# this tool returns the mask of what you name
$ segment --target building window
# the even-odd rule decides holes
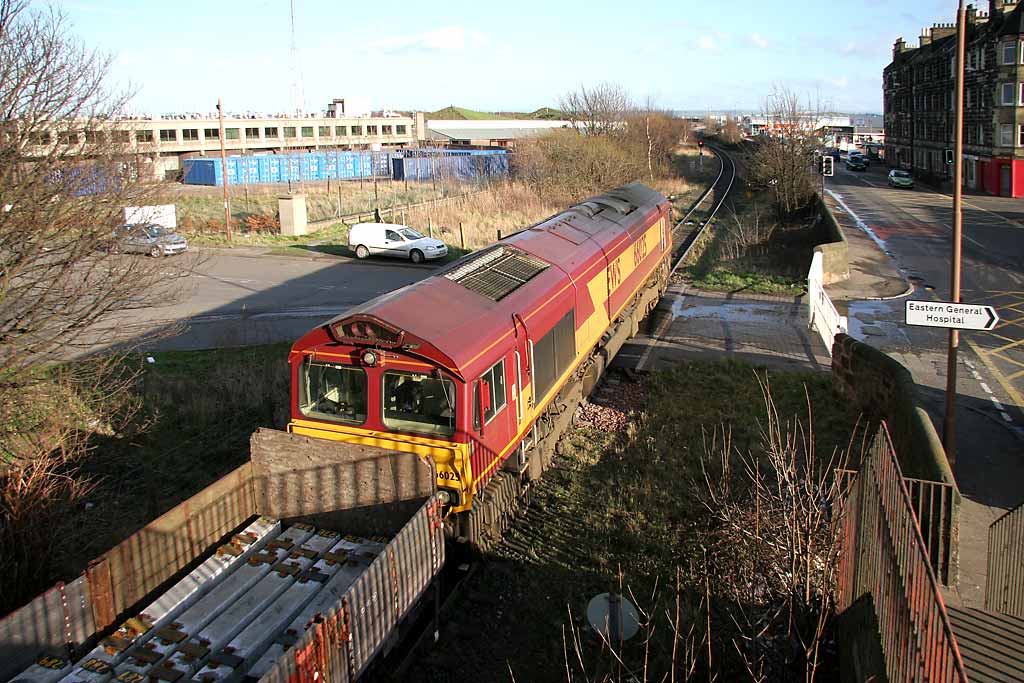
[[[331,137],[331,130],[330,126],[319,126],[318,133],[319,137]]]
[[[1002,124],[1000,127],[1000,146],[1008,147],[1012,147],[1014,142],[1013,137],[1013,124]]]
[[[259,139],[259,127],[247,127],[245,130],[245,135],[247,140],[255,140]]]
[[[385,125],[383,126],[382,127],[382,134],[385,135],[392,135],[392,126],[390,125]]]
[[[153,130],[140,130],[136,132],[136,141],[143,143],[152,143],[154,140]]]
[[[1012,106],[1015,102],[1015,97],[1016,83],[1000,83],[1000,90],[1001,94],[1000,103],[1005,106],[1009,105]]]
[[[215,140],[219,139],[219,128],[205,128],[204,131],[204,138],[207,140]]]
[[[113,142],[118,143],[128,143],[130,139],[129,131],[121,130],[113,130],[112,133],[112,138]]]
[[[68,145],[77,144],[79,141],[79,137],[76,132],[66,131],[58,134],[58,140],[61,144]]]
[[[236,140],[240,139],[240,128],[225,128],[225,140]]]
[[[984,128],[983,124],[977,124],[976,138],[977,144],[981,145],[985,145],[984,132]]]
[[[347,126],[335,126],[335,136],[342,137],[347,136]]]
[[[1018,146],[1024,147],[1024,125],[1018,125]]]
[[[284,134],[284,138],[296,138],[296,127],[286,126],[283,130]]]
[[[406,135],[407,133],[407,126],[405,125],[396,125],[396,134],[399,135]]]
[[[965,91],[965,109],[970,109],[974,107],[973,98],[973,88],[966,88]]]
[[[182,137],[183,141],[198,141],[198,129],[182,129]]]
[[[304,138],[310,138],[314,137],[313,130],[313,126],[302,126],[301,129],[301,136]]]
[[[375,125],[368,125],[366,128],[366,135],[378,135],[378,127]]]
[[[264,134],[266,138],[276,138],[279,136],[278,127],[264,127]]]
[[[91,144],[99,144],[105,141],[105,136],[103,132],[99,131],[85,131],[85,139],[86,143]]]
[[[1001,45],[1001,58],[1000,65],[1013,65],[1017,63],[1017,42],[1009,42]]]
[[[352,126],[351,129],[351,135],[354,136],[361,136],[362,134],[362,127],[360,126]]]
[[[174,129],[160,129],[160,142],[177,142],[177,131]]]

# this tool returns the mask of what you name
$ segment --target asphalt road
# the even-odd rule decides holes
[[[1002,319],[991,332],[962,332],[962,347],[975,352],[987,372],[994,380],[991,393],[1000,402],[1024,410],[1024,226],[1024,200],[965,194],[963,217],[963,247],[961,297],[964,302],[993,305]],[[950,197],[920,186],[912,190],[890,188],[886,182],[885,169],[873,169],[868,173],[853,173],[840,168],[828,188],[839,196],[843,205],[859,218],[919,288],[914,298],[950,300],[950,280],[952,213]],[[867,336],[874,334],[893,336],[902,327],[906,345],[939,349],[946,347],[946,331],[915,328],[911,333],[902,325],[891,327],[870,323]],[[867,303],[851,310],[854,314],[853,327],[858,324],[858,311],[886,308],[883,304]],[[885,317],[902,319],[902,301],[891,306],[900,309]]]
[[[259,344],[294,340],[313,327],[353,306],[424,278],[436,270],[436,266],[417,266],[394,260],[373,258],[363,261],[323,255],[308,258],[270,255],[259,249],[207,249],[200,252],[198,262],[176,257],[167,258],[164,266],[169,277],[184,267],[195,267],[182,281],[181,301],[137,314],[132,323],[148,333],[181,323],[185,330],[148,348],[155,350],[186,350]]]

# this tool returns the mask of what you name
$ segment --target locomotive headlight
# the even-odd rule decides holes
[[[368,350],[364,351],[361,358],[364,365],[371,367],[376,366],[379,362],[379,356],[374,350]]]

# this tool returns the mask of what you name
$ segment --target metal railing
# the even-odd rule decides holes
[[[910,494],[902,476],[887,429],[883,423],[854,481],[847,500],[843,525],[837,605],[843,611],[863,596],[870,595],[873,601],[888,680],[892,683],[967,681],[963,663],[929,557],[929,553],[918,527]]]
[[[823,255],[817,251],[813,255],[807,278],[808,284],[808,328],[816,330],[824,343],[831,357],[836,334],[848,332],[847,318],[840,315],[824,288]]]
[[[904,478],[912,506],[936,578],[945,586],[956,585],[958,570],[958,547],[960,495],[955,486],[948,483],[908,478]]]
[[[1024,502],[1000,517],[990,525],[988,535],[988,558],[985,603],[986,609],[1018,617],[1024,618]]]

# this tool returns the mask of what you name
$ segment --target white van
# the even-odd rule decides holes
[[[423,235],[410,227],[398,224],[376,223],[361,223],[351,226],[349,234],[349,246],[360,260],[373,254],[411,259],[412,263],[421,263],[425,260],[441,258],[447,255],[447,247],[443,242]]]

